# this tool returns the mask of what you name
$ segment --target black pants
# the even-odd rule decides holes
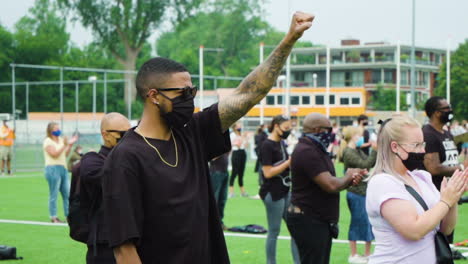
[[[96,256],[94,256],[94,247],[88,245],[88,249],[86,257],[86,263],[89,264],[114,264],[116,263],[113,252],[113,249],[108,247],[108,245],[98,244],[97,247]]]
[[[330,254],[332,242],[332,237],[330,231],[329,224],[319,220],[312,216],[304,215],[305,214],[288,213],[287,218],[287,225],[291,235],[294,239],[298,248],[301,264],[328,264],[330,259]]]
[[[236,176],[238,176],[238,183],[240,187],[244,187],[243,180],[246,162],[246,158],[247,158],[245,150],[241,149],[242,150],[234,150],[231,157],[232,171],[229,183],[229,186],[233,186]]]

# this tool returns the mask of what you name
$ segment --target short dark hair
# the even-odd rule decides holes
[[[173,73],[184,72],[188,72],[187,68],[184,65],[173,60],[161,57],[155,57],[145,62],[140,68],[137,74],[136,79],[136,88],[138,93],[144,101],[149,90],[164,83],[167,79],[169,74]]]
[[[271,133],[273,130],[275,125],[277,124],[279,125],[285,122],[290,120],[289,118],[283,115],[278,115],[274,117],[273,118],[268,128],[268,131]]]
[[[359,123],[364,120],[368,120],[368,116],[367,116],[363,114],[359,115],[357,120],[358,122]]]
[[[436,112],[439,107],[441,101],[446,99],[440,96],[433,96],[426,101],[425,106],[425,110],[427,117],[431,118],[434,113]]]

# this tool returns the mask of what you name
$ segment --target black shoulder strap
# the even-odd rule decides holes
[[[410,186],[406,184],[405,183],[405,187],[410,194],[416,199],[426,212],[429,209],[427,205],[423,199],[416,191],[415,189]]]

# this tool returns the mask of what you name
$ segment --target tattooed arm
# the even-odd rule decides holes
[[[220,101],[218,107],[223,132],[225,131],[235,122],[243,116],[255,105],[265,97],[272,87],[280,73],[285,62],[291,51],[294,44],[302,35],[304,31],[311,27],[314,16],[306,13],[296,12],[293,17],[291,25],[288,33],[265,62],[261,64],[245,78],[229,97],[224,98]]]

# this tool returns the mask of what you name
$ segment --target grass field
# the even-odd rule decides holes
[[[18,255],[25,258],[21,261],[6,261],[3,263],[45,264],[54,263],[84,263],[85,247],[82,243],[75,242],[68,237],[68,226],[48,226],[0,223],[0,244],[18,247]],[[6,177],[0,178],[0,219],[40,221],[45,222],[49,221],[47,208],[48,188],[42,172],[20,172],[14,177]],[[257,224],[267,227],[265,211],[262,201],[246,198],[236,197],[228,200],[225,215],[225,222],[228,226],[252,224]],[[235,237],[227,235],[226,239],[232,264],[265,263],[265,255],[264,251],[265,238]],[[456,233],[456,241],[468,239],[468,204],[460,207],[459,223]],[[346,240],[349,222],[349,213],[346,203],[345,192],[341,192],[340,233],[339,239]],[[347,243],[333,243],[331,263],[346,264],[349,252]],[[292,263],[289,244],[289,240],[278,240],[277,253],[277,263]],[[249,163],[246,170],[245,182],[248,193],[254,195],[257,191],[257,175],[253,173],[253,163]],[[286,226],[283,224],[280,236],[289,236]],[[59,205],[59,217],[63,218],[63,211],[60,200]],[[457,261],[457,263],[468,263],[468,261]],[[343,171],[339,167],[336,171]]]

